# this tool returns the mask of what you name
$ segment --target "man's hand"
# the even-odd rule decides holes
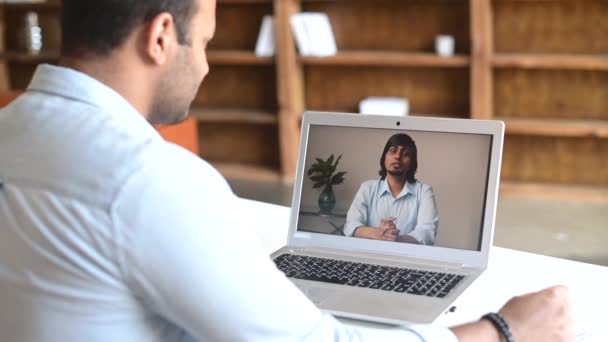
[[[512,298],[505,305],[499,312],[503,317],[509,326],[515,341],[520,342],[570,342],[574,341],[573,321],[571,316],[570,297],[568,289],[562,286],[557,286],[534,293]],[[452,328],[452,330],[460,342],[493,341],[499,342],[504,340],[495,327],[486,319]]]
[[[353,235],[357,237],[377,240],[392,241],[396,241],[398,235],[398,231],[395,224],[396,217],[389,217],[381,220],[380,226],[376,227],[359,227],[355,230]]]
[[[396,217],[389,217],[387,218],[381,219],[381,223],[378,229],[378,239],[388,241],[396,241],[398,233],[395,223]]]
[[[515,340],[519,342],[537,342],[548,341],[556,342],[569,341],[574,341],[573,321],[571,314],[570,292],[565,286],[557,286],[534,293],[512,298],[506,304],[499,312],[510,326]]]

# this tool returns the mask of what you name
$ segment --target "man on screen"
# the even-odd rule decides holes
[[[414,177],[417,170],[417,149],[414,140],[407,134],[399,133],[390,137],[385,146],[380,159],[379,179],[365,181],[360,187],[354,199],[348,212],[344,230],[345,235],[378,240],[403,242],[417,244],[434,245],[438,222],[438,215],[433,190],[429,185],[419,181]]]

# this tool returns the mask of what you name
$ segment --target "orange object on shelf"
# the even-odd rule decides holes
[[[23,92],[21,91],[6,91],[0,93],[0,108],[4,107],[14,100],[17,97]]]
[[[198,128],[196,119],[192,117],[189,117],[180,124],[168,126],[155,126],[163,138],[168,141],[172,142],[185,148],[195,154],[199,156],[199,151]]]

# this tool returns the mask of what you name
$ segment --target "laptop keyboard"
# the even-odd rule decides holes
[[[465,276],[460,275],[377,265],[291,254],[283,254],[274,259],[275,264],[287,277],[315,281],[382,290],[441,298],[447,296],[450,292]]]

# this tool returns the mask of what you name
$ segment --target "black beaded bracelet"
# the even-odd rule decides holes
[[[498,331],[505,339],[506,342],[513,342],[515,341],[509,327],[507,323],[502,316],[497,313],[488,313],[481,318],[490,321]]]

